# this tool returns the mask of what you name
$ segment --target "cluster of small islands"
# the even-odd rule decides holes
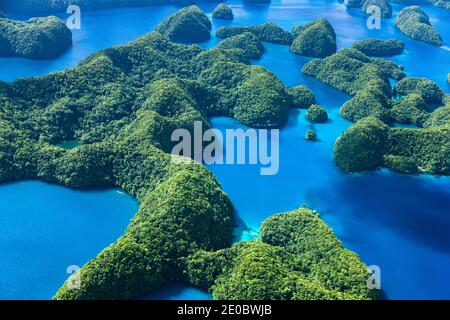
[[[306,116],[310,122],[327,122],[327,110],[316,103],[314,93],[305,86],[287,87],[269,70],[251,64],[251,59],[259,59],[265,51],[264,42],[289,46],[292,53],[313,58],[300,71],[352,96],[339,110],[342,117],[355,123],[334,144],[334,161],[344,172],[355,173],[385,167],[400,173],[450,175],[450,95],[429,79],[407,77],[403,67],[385,58],[403,53],[405,46],[402,41],[370,39],[355,42],[352,47],[338,51],[333,26],[325,19],[315,20],[287,31],[272,23],[254,26],[222,27],[215,34],[223,40],[214,48],[205,50],[194,44],[211,38],[211,19],[196,6],[192,5],[181,9],[161,22],[154,31],[128,44],[103,50],[85,59],[76,67],[37,78],[20,79],[10,84],[0,81],[0,182],[7,182],[25,179],[36,179],[75,188],[100,187],[118,187],[139,199],[140,208],[123,235],[80,270],[82,288],[72,289],[66,282],[55,295],[54,299],[133,299],[174,281],[188,283],[210,291],[215,299],[377,299],[379,292],[367,287],[368,269],[358,256],[345,248],[314,210],[302,207],[297,210],[271,216],[262,225],[259,240],[233,243],[234,214],[232,204],[211,172],[198,162],[172,162],[170,134],[176,128],[193,129],[194,121],[201,121],[208,129],[210,116],[229,116],[251,127],[266,128],[282,127],[286,123],[290,108],[307,109]],[[71,47],[71,31],[56,17],[34,18],[24,22],[11,20],[0,12],[0,55],[33,58],[52,58]],[[417,5],[402,9],[395,22],[399,30],[413,39],[440,46],[443,40],[432,26],[426,13]],[[66,7],[68,1],[26,0],[6,0],[1,8],[7,12],[11,6],[24,11],[36,8],[56,11]],[[371,5],[379,5],[385,18],[392,17],[392,9],[388,0],[350,1],[348,6],[365,8]],[[125,0],[97,1],[71,1],[88,9],[126,4]],[[213,19],[233,19],[233,11],[225,4],[219,4],[212,15]],[[70,151],[57,146],[60,142],[78,140],[81,144]],[[177,3],[185,1],[143,0],[139,4]],[[450,1],[430,1],[438,7],[450,9]],[[305,139],[317,140],[316,132],[309,129]]]

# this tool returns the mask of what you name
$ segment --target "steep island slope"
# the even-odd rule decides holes
[[[234,17],[232,9],[227,5],[224,3],[220,3],[215,9],[212,14],[212,18],[216,19],[229,20],[233,20]]]
[[[233,206],[215,178],[204,166],[193,161],[182,161],[168,154],[173,144],[169,136],[176,127],[192,130],[193,121],[200,121],[208,128],[208,117],[216,115],[231,116],[249,125],[265,127],[280,126],[286,121],[288,108],[294,106],[294,96],[275,76],[263,68],[250,65],[242,49],[219,49],[203,50],[199,47],[175,44],[155,31],[126,45],[104,50],[85,59],[77,67],[38,78],[22,79],[10,84],[0,82],[0,182],[24,179],[38,179],[75,188],[96,187],[119,187],[139,199],[140,208],[123,235],[80,270],[81,288],[72,290],[67,281],[56,294],[54,299],[131,299],[147,293],[170,281],[178,281],[196,284],[206,276],[205,288],[210,288],[215,297],[231,298],[220,288],[237,288],[234,296],[255,299],[270,297],[284,299],[370,299],[375,294],[366,288],[367,269],[357,256],[344,248],[314,213],[306,209],[267,222],[260,242],[238,244],[231,247],[233,223]],[[230,267],[219,267],[212,276],[202,269],[202,255],[220,255],[230,251]],[[56,146],[60,141],[81,140],[81,145],[69,151]],[[275,264],[264,263],[264,268],[249,270],[246,266],[259,265],[267,258]],[[315,267],[309,270],[296,269],[298,261]],[[255,290],[248,291],[245,286],[250,281],[256,281]],[[276,283],[265,281],[276,273]],[[297,103],[301,95],[295,95]]]
[[[320,80],[325,83],[351,95],[353,97],[341,107],[340,112],[344,118],[357,122],[336,141],[334,155],[337,165],[346,172],[358,172],[375,169],[379,167],[388,167],[398,172],[412,174],[420,172],[433,174],[450,175],[450,98],[443,90],[430,80],[423,78],[408,78],[400,67],[391,61],[378,58],[371,58],[354,49],[344,49],[324,59],[314,59],[304,65],[303,72]],[[389,126],[396,123],[418,126],[416,128],[393,128]],[[393,89],[391,85],[390,79],[399,80]]]
[[[290,48],[291,52],[301,55],[322,58],[335,53],[337,49],[336,40],[336,35],[334,30],[330,23],[325,19],[322,18],[303,25],[294,26],[292,33],[294,38]]]
[[[206,41],[210,38],[210,31],[212,28],[211,22],[204,12],[194,5],[186,7],[178,11],[165,19],[160,23],[158,25],[155,30],[163,35],[172,41],[177,42],[186,43]]]
[[[0,17],[0,56],[18,56],[38,59],[53,58],[61,54],[71,47],[72,43],[72,34],[63,21],[58,18],[53,16],[42,18],[33,18],[23,22]]]
[[[416,6],[411,6],[402,9],[399,13],[395,22],[398,29],[403,33],[413,39],[429,43],[433,45],[441,46],[443,42],[441,35],[432,27],[428,16],[420,7]]]

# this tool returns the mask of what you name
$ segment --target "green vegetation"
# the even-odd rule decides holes
[[[308,108],[313,104],[317,102],[313,93],[310,89],[303,85],[298,85],[300,86],[292,87],[288,88],[287,91],[288,95],[290,96],[292,101],[291,103],[292,107],[306,109]]]
[[[383,158],[386,151],[386,142],[388,138],[389,127],[379,120],[373,117],[369,117],[361,120],[351,127],[341,136],[337,140],[334,147],[334,159],[337,165],[343,170],[348,173],[357,172],[375,169],[383,164]]]
[[[306,74],[317,78],[323,82],[353,96],[352,98],[341,107],[340,112],[344,118],[352,121],[356,121],[368,116],[374,116],[385,121],[389,120],[388,109],[390,105],[391,93],[391,86],[388,78],[399,79],[405,76],[402,68],[390,61],[379,58],[370,58],[359,51],[354,49],[343,49],[335,54],[324,59],[314,59],[304,65],[302,71]]]
[[[450,1],[448,0],[429,0],[430,3],[437,7],[445,9],[450,10]]]
[[[441,46],[443,43],[442,39],[439,33],[431,26],[428,15],[418,6],[410,6],[402,9],[398,15],[395,23],[401,32],[413,39],[423,41],[434,45]]]
[[[353,96],[366,87],[372,85],[371,82],[375,82],[376,84],[385,95],[390,96],[390,86],[388,78],[392,77],[401,78],[405,76],[401,68],[394,63],[390,61],[378,58],[371,58],[357,50],[353,49],[343,49],[335,54],[323,59],[314,59],[304,65],[302,72],[308,75],[312,76],[329,85]]]
[[[262,41],[271,43],[280,44],[290,45],[293,39],[291,34],[281,28],[275,24],[271,23],[266,23],[259,26],[244,26],[222,27],[217,30],[216,36],[220,38],[226,38],[238,35],[247,32],[253,33],[256,36]]]
[[[424,123],[428,118],[429,114],[427,110],[427,104],[420,95],[413,93],[409,94],[402,99],[394,103],[390,111],[391,118],[397,123],[404,124],[412,124],[418,127],[422,127]]]
[[[379,8],[381,12],[381,18],[385,18],[390,19],[392,16],[392,7],[389,1],[390,0],[364,0],[362,6],[362,11],[367,14],[371,14],[373,13],[369,10],[371,6],[375,6]]]
[[[450,175],[450,167],[448,157],[450,145],[450,102],[448,96],[433,82],[424,78],[408,78],[401,67],[391,61],[380,58],[371,58],[356,49],[344,49],[324,59],[314,59],[304,65],[302,72],[353,96],[340,109],[341,116],[346,119],[357,122],[344,133],[335,143],[334,158],[338,166],[346,172],[357,172],[376,169],[377,167],[386,166],[398,172],[407,173],[422,172],[426,173]],[[394,122],[409,125],[414,125],[420,128],[390,128],[386,125]],[[399,80],[393,89],[397,100],[392,100],[392,90],[389,78]],[[436,105],[437,109],[430,112]]]
[[[450,128],[448,124],[424,129],[402,128],[390,128],[375,118],[364,118],[349,129],[336,141],[334,155],[337,165],[346,172],[357,172],[371,170],[381,166],[385,166],[402,173],[413,173],[420,172],[446,175],[450,175]]]
[[[70,290],[67,286],[63,286],[56,295],[56,299],[129,299],[148,293],[167,281],[183,281],[182,273],[184,257],[199,249],[208,250],[218,249],[228,244],[232,228],[232,209],[231,204],[210,173],[198,164],[190,164],[167,173],[163,181],[154,186],[153,190],[141,199],[141,207],[122,237],[82,268],[80,273],[82,287],[77,290]],[[158,170],[150,165],[155,174],[163,174]]]
[[[142,203],[140,209],[122,237],[81,269],[82,287],[78,290],[72,290],[65,284],[56,295],[56,299],[112,299],[133,298],[150,291],[169,281],[182,280],[182,260],[197,249],[216,250],[227,246],[232,239],[233,209],[230,202],[211,173],[201,165],[194,162],[187,163],[172,161],[170,156],[162,151],[171,150],[170,134],[173,129],[181,127],[191,128],[193,121],[204,121],[205,117],[217,111],[211,107],[216,105],[219,93],[207,84],[194,79],[216,64],[225,61],[245,73],[252,67],[241,63],[232,51],[213,50],[208,53],[195,46],[187,47],[170,43],[158,33],[152,33],[127,45],[105,50],[88,58],[77,67],[40,78],[18,80],[11,85],[3,84],[0,88],[1,113],[0,128],[0,181],[7,181],[26,178],[58,183],[74,188],[118,186],[134,196]],[[84,144],[69,151],[47,143],[57,143],[78,137]],[[227,81],[230,89],[239,84],[240,80]]]
[[[374,56],[385,57],[398,55],[403,53],[404,49],[404,42],[392,39],[384,41],[377,39],[370,38],[372,39],[368,39],[355,42],[352,47],[357,50],[358,50],[368,56]]]
[[[447,104],[447,105],[436,109],[430,114],[428,118],[423,125],[424,127],[428,128],[444,126],[450,127],[450,104]]]
[[[233,20],[233,18],[234,18],[232,9],[227,5],[223,3],[220,3],[215,9],[213,13],[212,14],[212,18],[216,19],[229,20]]]
[[[57,147],[60,147],[66,150],[69,150],[77,147],[81,145],[80,141],[74,140],[70,141],[65,141],[57,145]]]
[[[294,53],[307,56],[323,58],[332,54],[336,53],[337,48],[336,43],[336,35],[332,26],[326,19],[322,18],[304,25],[295,26],[292,31],[294,38],[290,50]]]
[[[186,7],[178,11],[164,20],[157,26],[155,30],[172,41],[186,43],[206,41],[210,38],[210,31],[212,27],[211,22],[204,12],[200,10],[197,6],[193,5],[193,6]]]
[[[416,78],[406,77],[397,83],[394,88],[394,93],[398,95],[405,96],[412,93],[416,93],[422,97],[426,103],[431,104],[437,104],[439,105],[444,103],[445,94],[443,90],[433,82],[425,78]]]
[[[247,32],[241,34],[224,39],[219,45],[218,47],[222,49],[239,49],[243,50],[245,57],[249,59],[260,59],[265,50],[263,43],[252,33]]]
[[[370,299],[376,297],[375,292],[367,289],[368,270],[357,255],[345,249],[332,232],[314,211],[303,207],[294,211],[272,216],[262,224],[260,240],[235,244],[230,248],[214,252],[200,251],[190,256],[187,261],[187,275],[192,283],[202,288],[209,289],[215,299],[264,300],[283,299],[303,300],[322,299]]]
[[[170,137],[174,128],[185,128],[192,131],[194,121],[203,121],[205,129],[210,127],[207,118],[216,115],[232,116],[248,125],[269,127],[282,125],[286,120],[288,108],[293,104],[293,97],[277,78],[262,67],[250,65],[242,50],[218,48],[204,50],[195,45],[185,46],[173,43],[159,33],[153,32],[126,45],[103,50],[87,58],[76,67],[42,77],[18,80],[11,84],[0,82],[0,182],[28,179],[37,179],[74,188],[117,187],[136,197],[140,203],[140,208],[123,235],[80,270],[81,289],[71,289],[67,282],[56,292],[55,299],[126,299],[138,297],[172,281],[196,283],[202,279],[216,283],[215,297],[246,297],[257,299],[262,297],[327,299],[334,298],[372,298],[365,288],[366,268],[357,256],[345,250],[334,237],[324,238],[324,246],[332,245],[333,250],[312,247],[310,263],[317,266],[309,272],[296,270],[297,260],[307,262],[308,250],[296,251],[297,239],[281,248],[267,240],[254,244],[243,243],[230,247],[234,225],[232,204],[223,192],[214,176],[201,164],[167,154],[174,147]],[[214,278],[206,271],[192,266],[191,258],[200,255],[220,256],[224,252],[237,258],[228,260],[236,271],[231,282]],[[269,279],[277,273],[276,284],[267,286],[261,281],[255,291],[248,291],[249,285],[238,274],[247,251],[255,261],[263,262],[266,257],[280,263],[280,269],[274,266],[251,270],[250,278]],[[75,140],[82,143],[67,150],[57,145]],[[225,289],[229,287],[243,288],[231,293]],[[295,89],[308,97],[308,89]],[[314,236],[314,245],[320,246],[318,238]],[[327,228],[317,219],[318,228]],[[286,256],[277,256],[277,252],[286,252]],[[284,284],[289,285],[290,291],[284,291]]]
[[[37,59],[53,58],[61,54],[72,46],[72,34],[63,21],[53,16],[43,18],[32,18],[25,22],[0,18],[0,56],[19,56]]]
[[[418,173],[418,168],[416,162],[411,158],[403,156],[393,155],[385,155],[384,158],[384,166],[385,166],[396,172],[406,174],[414,174]]]
[[[305,139],[311,141],[316,141],[317,139],[317,134],[315,130],[311,129],[310,129],[306,132]]]
[[[448,136],[450,113],[448,107],[443,106],[432,112],[428,111],[435,105],[442,106],[447,102],[447,96],[434,82],[423,78],[406,78],[401,67],[390,61],[379,58],[370,58],[355,49],[345,49],[325,59],[314,59],[303,66],[303,72],[314,77],[353,96],[341,107],[340,112],[345,119],[358,122],[348,130],[336,141],[334,155],[337,165],[347,172],[357,172],[374,169],[381,166],[386,166],[398,172],[409,173],[424,172],[438,174],[450,174],[447,155],[450,136]],[[425,128],[424,129],[390,128],[385,124],[394,122]],[[400,80],[393,89],[399,100],[391,100],[392,96],[389,78]]]
[[[324,123],[328,121],[328,114],[326,110],[322,107],[316,104],[312,104],[307,110],[306,115],[306,119],[311,122],[316,123]]]
[[[290,100],[285,90],[283,85],[274,75],[270,74],[259,67],[254,67],[249,70],[248,78],[243,81],[241,85],[237,88],[236,94],[235,107],[233,111],[234,117],[243,123],[259,127],[277,127],[285,123],[288,116],[288,110],[290,106]]]
[[[394,128],[390,130],[389,137],[387,145],[389,149],[386,154],[398,155],[408,158],[416,164],[420,172],[446,175],[450,175],[450,128],[447,126],[422,129]]]

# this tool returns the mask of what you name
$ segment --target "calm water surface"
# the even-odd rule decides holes
[[[35,181],[28,181],[0,186],[0,299],[50,299],[68,276],[67,270],[71,266],[81,266],[93,258],[122,234],[139,207],[137,202],[126,194],[117,190],[97,191],[79,191]]]
[[[271,214],[294,209],[303,204],[320,211],[322,216],[348,248],[357,252],[367,264],[381,266],[382,284],[387,299],[450,298],[450,178],[425,176],[411,177],[394,174],[384,170],[372,174],[345,176],[332,162],[332,150],[335,139],[352,124],[339,116],[338,109],[350,97],[301,74],[301,66],[311,59],[291,54],[286,46],[266,44],[266,52],[261,60],[253,62],[271,70],[288,86],[304,84],[313,90],[319,102],[329,110],[330,120],[327,124],[314,125],[320,142],[312,143],[304,140],[304,135],[311,126],[304,118],[305,110],[292,110],[287,126],[280,132],[280,172],[274,176],[260,176],[258,166],[209,166],[233,201],[239,218],[244,226],[239,229],[241,239],[257,238],[260,223]],[[285,1],[273,0],[271,6],[259,6],[243,5],[240,0],[227,1],[236,13],[234,22],[213,20],[214,30],[225,25],[252,25],[274,22],[288,30],[295,24],[307,22],[320,17],[328,18],[336,30],[339,48],[349,47],[354,41],[370,37],[401,39],[407,44],[405,53],[392,59],[404,66],[408,75],[426,77],[435,81],[449,93],[450,87],[446,80],[450,67],[450,12],[429,6],[423,7],[430,16],[432,24],[437,28],[443,37],[445,45],[440,48],[411,40],[395,29],[393,20],[382,20],[382,30],[370,30],[366,28],[366,17],[357,9],[348,9],[336,1],[289,0]],[[114,45],[123,44],[151,30],[164,17],[177,10],[176,6],[125,8],[83,12],[82,30],[74,32],[74,47],[56,60],[35,61],[18,58],[0,58],[0,80],[11,81],[19,77],[36,76],[73,66],[93,52]],[[174,284],[148,295],[147,299],[207,299],[209,295],[195,288]],[[232,119],[216,118],[211,121],[218,130],[246,127]],[[104,247],[106,243],[94,248],[85,248],[90,254],[80,252],[80,259],[71,263],[82,264]],[[0,193],[9,198],[13,186],[20,193],[24,185],[17,184],[0,187]],[[47,190],[39,196],[49,202],[55,198],[54,190]],[[220,41],[213,36],[210,41],[199,44],[205,48],[213,47]],[[215,3],[201,3],[200,7],[208,13],[213,11]],[[14,277],[0,280],[12,283],[21,277],[26,278],[31,270]],[[106,242],[114,240],[127,223],[123,222],[118,230]],[[136,209],[122,210],[128,220]],[[28,270],[39,268],[37,263],[26,262]],[[20,234],[24,242],[32,232],[28,230]],[[403,6],[393,4],[395,16]],[[55,292],[50,290],[40,295],[49,297]],[[16,266],[24,266],[23,260],[17,259]],[[79,211],[85,213],[86,207],[80,203]],[[51,244],[56,242],[51,234],[47,240]],[[72,218],[76,220],[78,213],[71,210]],[[67,227],[64,220],[58,227]],[[29,18],[24,16],[13,16],[19,19]],[[17,286],[17,292],[26,292]]]

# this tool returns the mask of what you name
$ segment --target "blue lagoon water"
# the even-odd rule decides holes
[[[50,299],[69,275],[66,270],[71,266],[82,266],[118,238],[123,232],[138,209],[138,204],[133,198],[117,190],[99,191],[79,191],[35,181],[0,185],[0,299]]]
[[[346,176],[333,164],[332,155],[334,141],[352,124],[339,116],[338,108],[350,97],[301,73],[301,67],[311,59],[291,54],[287,46],[265,44],[266,52],[262,59],[254,62],[271,70],[288,86],[304,84],[313,90],[320,104],[328,109],[331,118],[327,124],[314,124],[319,140],[315,144],[304,139],[305,133],[312,125],[304,119],[305,110],[292,110],[287,125],[280,131],[280,172],[274,176],[261,176],[258,166],[244,165],[213,165],[209,166],[233,201],[241,225],[239,235],[244,240],[257,238],[260,222],[272,214],[294,209],[303,204],[318,210],[347,248],[356,251],[368,265],[377,265],[381,267],[382,286],[387,299],[450,299],[450,177],[419,176],[413,177],[396,174],[383,170],[370,174]],[[442,48],[411,40],[396,30],[393,19],[383,20],[381,30],[369,30],[366,26],[366,17],[357,9],[347,9],[342,3],[332,0],[273,0],[271,5],[248,5],[239,0],[226,1],[234,9],[235,21],[213,20],[213,32],[223,25],[255,25],[273,21],[288,30],[295,24],[304,23],[320,17],[327,18],[335,28],[339,48],[350,47],[354,41],[370,37],[405,40],[406,52],[392,59],[403,66],[409,76],[426,77],[436,82],[446,91],[450,92],[447,75],[450,70],[450,12],[429,6],[423,6],[446,43]],[[177,10],[176,6],[124,8],[83,12],[82,30],[74,32],[74,47],[68,52],[56,60],[34,61],[18,58],[0,58],[0,79],[7,81],[26,76],[36,76],[73,66],[91,53],[112,45],[123,44],[152,30],[163,17]],[[171,284],[144,298],[152,299],[211,298],[208,294],[187,286]],[[215,117],[211,123],[219,130],[246,127],[232,119]],[[49,190],[40,195],[47,200],[49,207],[56,196]],[[205,48],[214,47],[220,41],[213,36],[210,41],[199,44]],[[210,14],[216,3],[201,2],[200,7]],[[19,184],[0,188],[9,196],[8,189],[14,186],[19,193],[25,187]],[[73,262],[69,258],[62,265],[86,262],[88,258]],[[91,258],[107,244],[92,249]],[[403,6],[393,4],[395,16]],[[30,270],[36,265],[31,262],[27,262]],[[17,266],[23,266],[21,260],[16,261]],[[87,210],[81,204],[78,211]],[[115,240],[113,235],[108,241]]]
[[[208,293],[201,289],[196,288],[188,286],[184,284],[168,284],[159,289],[155,292],[153,292],[141,298],[143,300],[212,300],[212,296]]]

